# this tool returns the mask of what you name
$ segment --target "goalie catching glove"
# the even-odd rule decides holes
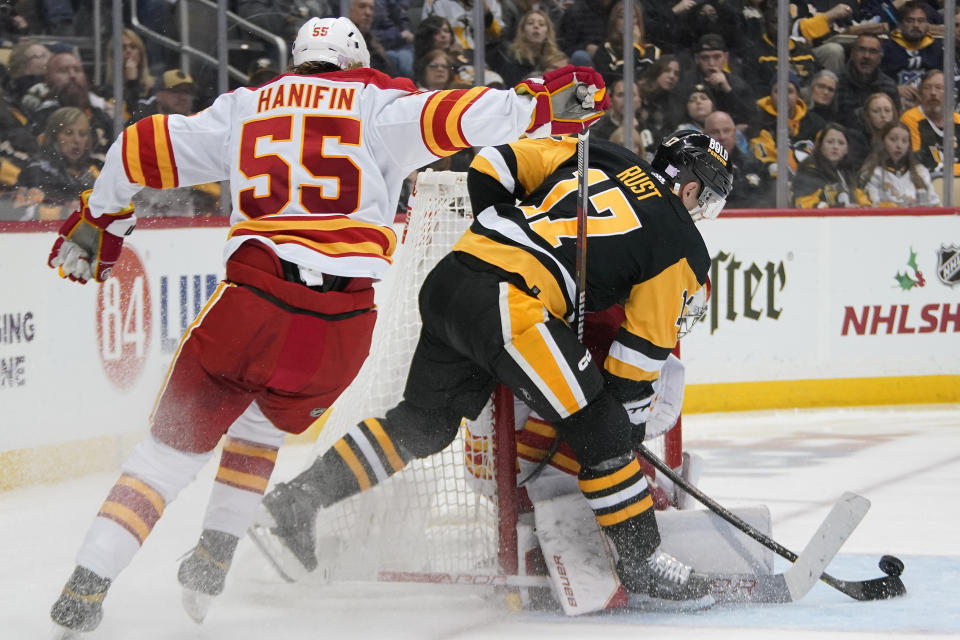
[[[633,439],[636,444],[661,436],[674,427],[680,414],[683,401],[685,378],[685,371],[683,363],[671,354],[664,363],[658,379],[653,383],[653,393],[643,398],[622,403],[634,425]]]
[[[81,195],[81,203],[79,209],[73,212],[60,227],[58,237],[54,244],[48,259],[48,265],[52,268],[57,268],[60,276],[83,284],[91,278],[100,283],[107,279],[122,250],[123,237],[131,233],[135,225],[132,206],[115,213],[105,213],[96,218],[92,215],[88,202],[91,193],[89,189]]]
[[[610,102],[605,89],[604,81],[598,72],[591,68],[568,65],[547,73],[543,77],[524,80],[513,88],[518,95],[530,95],[537,101],[527,135],[532,138],[537,138],[581,132],[602,117]]]

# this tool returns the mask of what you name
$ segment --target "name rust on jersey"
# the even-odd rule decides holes
[[[652,196],[661,196],[660,192],[652,178],[642,169],[638,165],[634,165],[621,172],[616,176],[620,182],[636,195],[636,199],[640,201]]]
[[[257,107],[257,114],[267,110],[288,107],[296,107],[314,109],[321,108],[352,111],[356,89],[349,87],[344,88],[310,83],[297,82],[288,84],[280,83],[268,85],[260,90]]]

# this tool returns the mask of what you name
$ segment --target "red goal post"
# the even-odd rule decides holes
[[[470,577],[470,583],[486,575],[494,581],[518,571],[517,522],[524,505],[524,490],[518,488],[513,396],[500,386],[477,421],[465,422],[454,442],[445,450],[424,460],[416,460],[385,483],[321,512],[318,521],[318,551],[321,579],[348,580],[406,579],[416,581],[436,581],[436,576]],[[450,249],[472,220],[465,173],[426,171],[420,174],[401,243],[385,280],[377,288],[378,319],[369,357],[354,382],[332,408],[310,456],[311,462],[361,419],[381,415],[401,399],[409,364],[419,333],[418,291],[426,274]],[[679,426],[652,446],[672,467],[680,466],[681,436]]]

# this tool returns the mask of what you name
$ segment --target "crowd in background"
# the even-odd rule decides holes
[[[777,4],[776,0],[633,0],[634,87],[623,86],[624,0],[485,0],[483,25],[475,25],[471,0],[351,0],[347,14],[365,35],[373,67],[394,76],[408,76],[423,91],[474,85],[473,48],[479,37],[485,44],[484,85],[505,86],[569,63],[592,66],[603,74],[613,96],[611,109],[595,127],[593,134],[622,143],[628,138],[638,155],[649,158],[665,134],[678,128],[699,129],[716,138],[732,154],[736,184],[727,208],[773,207],[777,172],[789,171],[790,203],[797,208],[938,206],[940,202],[945,87],[957,87],[958,74],[943,78],[943,28],[960,29],[960,17],[946,17],[937,0],[810,0],[792,3],[787,92],[788,168],[777,164]],[[91,61],[82,44],[89,41],[91,0],[0,0],[0,220],[61,219],[72,211],[81,192],[93,184],[114,131],[114,106],[119,99],[127,124],[156,113],[189,114],[213,101],[215,71],[198,64],[188,73],[176,67],[180,57],[126,27],[122,34],[123,96],[113,97],[113,64],[106,64],[102,86],[90,82]],[[291,42],[300,24],[308,17],[340,15],[340,4],[326,0],[231,0],[230,10]],[[219,215],[220,184],[164,191],[145,190],[135,201],[140,216]],[[175,39],[174,4],[165,0],[140,0],[138,20]],[[271,58],[246,54],[247,86],[258,86],[282,72]],[[434,168],[464,170],[472,158],[471,149],[437,162]],[[631,90],[635,110],[632,131],[623,130],[625,96]],[[112,41],[103,54],[112,61]]]

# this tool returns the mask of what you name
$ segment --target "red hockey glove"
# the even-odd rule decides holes
[[[102,282],[107,279],[122,250],[123,236],[130,234],[134,227],[132,206],[116,213],[104,214],[97,218],[93,218],[87,202],[91,192],[89,189],[82,194],[80,207],[61,225],[58,237],[54,244],[48,259],[48,265],[52,268],[57,268],[60,276],[83,284],[92,278],[98,282]],[[108,231],[108,227],[118,221],[122,222],[114,228],[114,232]]]
[[[606,94],[604,81],[598,72],[591,68],[568,65],[547,73],[542,79],[527,79],[516,85],[515,90],[519,95],[530,95],[535,98],[536,104],[530,126],[527,130],[527,135],[534,138],[581,132],[602,117],[603,113],[609,106],[609,98]]]

